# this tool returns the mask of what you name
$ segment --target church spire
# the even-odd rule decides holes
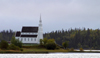
[[[38,37],[38,41],[39,41],[41,40],[39,39],[43,39],[43,32],[42,25],[41,14],[40,15],[39,26],[38,35],[39,33]],[[39,43],[41,42],[37,42]]]
[[[40,24],[42,22],[41,17],[41,13],[40,16]]]

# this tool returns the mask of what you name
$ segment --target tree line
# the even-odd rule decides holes
[[[12,36],[14,36],[15,32],[11,30],[4,30],[0,32],[0,41],[3,40],[7,41],[11,41]]]
[[[44,38],[50,39],[54,39],[57,44],[61,46],[62,46],[62,43],[67,41],[68,43],[68,48],[72,48],[77,49],[81,48],[88,49],[100,49],[100,41],[99,43],[100,39],[100,29],[94,29],[96,30],[91,29],[87,28],[89,29],[82,28],[84,29],[76,28],[74,29],[65,30],[61,29],[63,30],[58,30],[47,33],[46,33],[42,36],[44,36]],[[0,32],[0,42],[2,40],[11,41],[12,36],[15,36],[15,32],[11,30],[4,30]]]
[[[72,48],[77,49],[81,48],[88,49],[100,49],[100,29],[94,29],[96,30],[91,29],[87,28],[89,29],[82,28],[84,29],[77,28],[73,29],[65,30],[61,29],[63,30],[58,30],[50,32],[51,33],[46,33],[44,34],[44,38],[52,39],[50,38],[55,39],[56,43],[61,46],[62,46],[62,43],[66,41],[68,42],[68,48]]]

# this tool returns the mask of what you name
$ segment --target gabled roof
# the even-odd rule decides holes
[[[37,35],[21,35],[21,37],[37,37]]]
[[[20,37],[21,32],[19,31],[17,32],[16,33],[16,37]]]
[[[24,26],[26,27],[22,27],[22,32],[38,32],[38,27],[28,27]]]

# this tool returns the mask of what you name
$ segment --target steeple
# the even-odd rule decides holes
[[[40,16],[40,23],[42,23],[41,17],[41,13]]]
[[[40,15],[39,26],[43,27],[42,26],[41,14]]]
[[[39,41],[41,40],[39,39],[43,39],[43,32],[42,25],[41,14],[40,15],[39,25],[38,36],[38,41]],[[37,42],[39,43],[41,42],[39,42]]]

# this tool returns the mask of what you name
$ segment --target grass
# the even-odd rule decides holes
[[[23,51],[17,50],[1,50],[0,48],[0,53],[44,53],[57,52],[69,52],[67,50],[61,49],[57,50],[59,49],[55,50],[48,50],[44,48],[23,48],[22,47]]]
[[[61,49],[57,50],[48,50],[44,48],[38,49],[40,48],[34,48],[26,49],[28,48],[23,48],[23,52],[32,52],[30,51],[37,52],[69,52],[66,50]]]
[[[96,52],[84,51],[77,51],[73,50],[75,51],[70,51],[63,49],[58,49],[52,50],[48,50],[44,48],[23,48],[23,51],[17,50],[1,50],[0,48],[0,53],[47,53],[60,52],[74,52],[78,53],[76,52],[81,53],[79,52],[84,53],[100,53],[100,52]]]
[[[0,53],[20,53],[20,51],[18,50],[1,50],[0,48]]]
[[[84,51],[75,51],[75,50],[71,48],[72,49],[66,49],[68,50],[60,48],[59,49],[51,50],[47,50],[46,48],[36,45],[33,46],[24,46],[22,47],[23,51],[17,50],[1,50],[0,48],[0,53],[47,53],[60,52],[86,52]],[[87,52],[88,52],[88,51],[87,50]],[[90,52],[91,52],[91,51],[90,50]]]
[[[40,44],[38,44],[21,44],[24,46],[36,46]]]

